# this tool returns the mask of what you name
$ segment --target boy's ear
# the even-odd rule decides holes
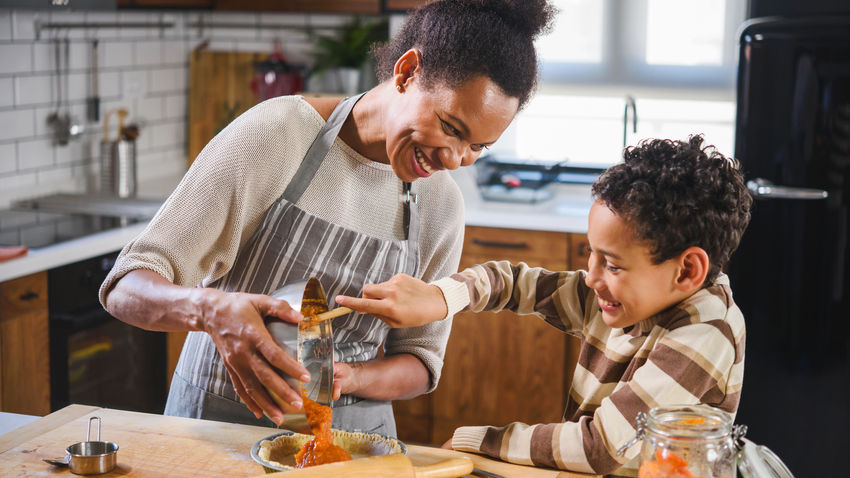
[[[710,267],[709,258],[706,252],[701,247],[692,246],[681,253],[679,257],[679,272],[675,286],[682,291],[694,291],[701,288],[707,276]]]

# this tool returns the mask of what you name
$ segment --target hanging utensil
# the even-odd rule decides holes
[[[52,132],[53,145],[67,145],[69,138],[69,119],[61,110],[63,103],[62,61],[62,40],[58,37],[54,37],[54,52],[55,82],[54,111],[47,118],[47,123]]]
[[[98,52],[98,40],[96,39],[91,41],[91,63],[92,67],[91,74],[91,95],[87,101],[87,117],[90,122],[99,122],[99,116],[100,101],[99,92]]]
[[[75,139],[83,133],[84,129],[84,125],[77,120],[71,113],[70,108],[70,89],[69,85],[70,69],[70,41],[67,35],[64,39],[64,99],[65,103],[64,108],[64,114],[67,127],[67,134],[69,139]]]

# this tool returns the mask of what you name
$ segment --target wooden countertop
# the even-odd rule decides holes
[[[115,442],[119,447],[116,468],[106,476],[152,477],[191,476],[217,477],[254,476],[263,473],[263,468],[249,457],[250,447],[259,440],[278,432],[278,429],[125,411],[81,405],[71,405],[0,436],[0,476],[73,476],[67,468],[54,468],[41,459],[62,457],[67,446],[85,439],[89,416],[100,416],[102,421],[102,440]],[[514,465],[476,455],[424,446],[408,445],[408,456],[416,466],[428,465],[451,457],[466,456],[472,459],[478,469],[501,475],[505,477],[552,478],[582,478],[590,475]]]

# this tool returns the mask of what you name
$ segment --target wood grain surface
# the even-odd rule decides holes
[[[41,459],[63,457],[65,447],[85,439],[89,416],[99,416],[102,420],[102,440],[115,442],[119,447],[116,467],[112,472],[98,476],[155,477],[213,477],[254,476],[263,474],[263,468],[250,457],[250,447],[259,440],[276,433],[278,429],[116,410],[80,405],[71,405],[22,427],[0,436],[0,476],[73,476],[67,468],[55,468]],[[450,458],[469,457],[477,468],[499,474],[506,478],[517,477],[540,478],[580,478],[592,475],[534,468],[510,464],[476,455],[409,444],[407,456],[416,467],[425,467]]]
[[[202,49],[197,49],[190,53],[189,70],[188,152],[187,163],[191,164],[206,144],[221,130],[240,114],[259,103],[249,87],[254,74],[254,63],[268,59],[269,53],[248,52],[210,51]]]
[[[50,411],[50,385],[49,324],[47,298],[47,271],[37,273],[0,283],[0,410],[8,412],[31,415],[44,415]]]

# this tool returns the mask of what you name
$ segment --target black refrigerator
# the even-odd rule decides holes
[[[737,422],[749,426],[747,437],[774,450],[798,478],[846,476],[850,473],[850,321],[850,245],[848,238],[850,207],[850,15],[796,19],[768,18],[752,20],[741,27],[735,156],[742,162],[749,188],[754,198],[752,220],[728,269],[736,303],[744,313],[747,329],[744,382]]]

